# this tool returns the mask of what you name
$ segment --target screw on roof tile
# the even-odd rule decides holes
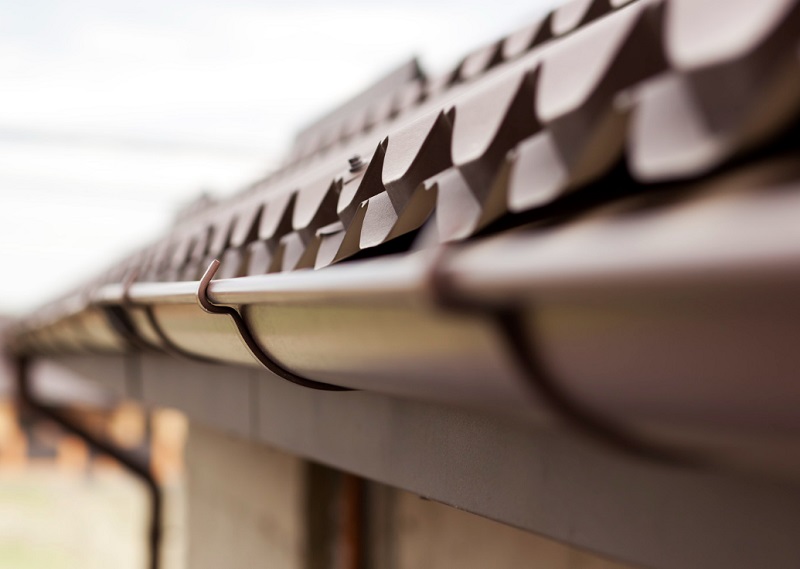
[[[362,159],[360,155],[354,155],[353,157],[349,158],[350,170],[348,170],[352,173],[358,172],[366,166],[365,162]]]

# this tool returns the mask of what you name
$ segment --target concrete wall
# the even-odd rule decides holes
[[[302,460],[251,442],[193,425],[187,446],[188,567],[195,569],[229,569],[267,567],[271,568],[300,569],[306,567],[305,464]]]
[[[624,566],[532,534],[382,485],[366,482],[300,459],[258,443],[248,442],[206,427],[192,425],[187,452],[188,507],[188,567],[195,569],[217,568],[334,569],[517,569],[527,567],[554,569],[619,569]],[[358,529],[353,528],[353,507],[359,509]],[[353,495],[353,480],[359,481],[363,491]],[[355,542],[361,552],[352,551]]]
[[[384,551],[389,553],[388,557],[378,558],[376,566],[397,569],[435,568],[440,569],[532,568],[555,569],[621,569],[628,566],[613,562],[542,537],[523,531],[401,491],[386,489],[394,503],[390,524],[393,533],[384,542]]]

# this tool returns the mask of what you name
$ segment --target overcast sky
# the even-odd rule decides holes
[[[0,263],[0,312],[23,313],[101,270],[126,253],[157,237],[168,225],[175,209],[203,191],[227,195],[273,167],[287,150],[294,131],[401,62],[419,54],[426,69],[440,72],[469,50],[525,24],[555,2],[547,0],[505,0],[501,3],[464,0],[406,1],[402,3],[250,0],[0,0]]]

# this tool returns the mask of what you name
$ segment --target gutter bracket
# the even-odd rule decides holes
[[[208,298],[208,288],[220,265],[219,259],[213,259],[200,281],[196,295],[199,306],[207,313],[227,315],[233,320],[241,340],[245,345],[250,353],[269,371],[285,380],[307,388],[329,391],[351,391],[350,388],[314,381],[297,375],[285,368],[263,349],[250,331],[244,319],[238,310],[233,307],[215,304]]]
[[[525,387],[544,402],[554,413],[575,430],[599,442],[630,455],[662,462],[696,465],[701,462],[698,458],[643,438],[614,419],[596,411],[572,396],[547,364],[542,355],[539,341],[522,316],[521,306],[517,303],[513,305],[497,305],[465,296],[457,291],[446,269],[446,259],[452,251],[452,245],[444,244],[434,252],[428,271],[426,282],[430,297],[437,308],[453,313],[471,315],[481,318],[492,328],[506,350],[510,361],[525,380]]]
[[[151,306],[142,304],[143,305],[136,304],[130,297],[130,289],[133,285],[138,275],[138,271],[135,268],[126,278],[123,284],[121,303],[120,308],[123,310],[129,310],[134,306],[142,309],[149,325],[160,341],[160,345],[152,346],[154,348],[173,357],[189,359],[203,363],[212,363],[212,360],[187,352],[178,346],[166,335],[157,319]],[[134,330],[133,334],[138,338],[140,344],[150,347],[150,343],[141,338],[135,330],[135,325],[130,321],[131,330]]]
[[[116,305],[102,306],[100,308],[110,325],[128,344],[132,348],[136,351],[142,352],[154,348],[150,344],[141,337],[132,321],[130,319],[125,309],[130,306],[129,290],[136,278],[137,274],[136,270],[129,273],[123,282],[123,292],[122,296],[123,302],[121,306]]]

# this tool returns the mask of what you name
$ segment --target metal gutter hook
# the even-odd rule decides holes
[[[208,298],[208,286],[218,270],[221,262],[217,259],[214,259],[204,273],[199,284],[197,294],[197,300],[200,307],[206,312],[212,314],[229,314],[228,310],[234,310],[230,307],[218,306],[213,304]]]
[[[122,284],[122,291],[120,308],[121,310],[120,314],[127,314],[124,312],[136,306],[142,310],[152,331],[157,335],[160,345],[152,345],[141,337],[131,319],[126,318],[132,332],[136,336],[136,341],[140,342],[145,349],[154,348],[174,357],[188,359],[205,363],[211,362],[211,360],[185,351],[174,343],[167,335],[164,331],[156,318],[152,307],[148,305],[136,305],[130,297],[130,290],[137,278],[139,269],[135,269],[127,275]]]
[[[208,288],[220,265],[219,259],[213,259],[200,281],[196,295],[199,306],[206,312],[212,314],[224,314],[231,317],[243,342],[253,356],[269,371],[285,380],[307,388],[331,391],[352,391],[348,388],[319,382],[299,376],[288,370],[270,356],[260,345],[250,331],[242,315],[233,307],[215,304],[208,298]]]
[[[507,306],[497,306],[461,295],[455,288],[447,271],[447,261],[453,246],[444,243],[433,253],[426,280],[431,298],[438,308],[455,313],[471,315],[481,319],[493,329],[497,337],[505,348],[508,359],[525,381],[525,387],[542,400],[554,413],[575,430],[597,441],[616,448],[630,455],[656,460],[687,465],[699,464],[697,457],[643,438],[612,417],[605,416],[571,395],[565,384],[552,370],[543,357],[540,339],[524,317],[523,307],[518,304]]]
[[[123,337],[130,347],[137,351],[146,351],[153,347],[141,337],[132,321],[129,317],[125,309],[130,306],[130,302],[129,291],[136,279],[138,271],[134,269],[127,274],[122,283],[122,302],[120,306],[116,305],[102,306],[101,310],[112,327],[119,335]]]

